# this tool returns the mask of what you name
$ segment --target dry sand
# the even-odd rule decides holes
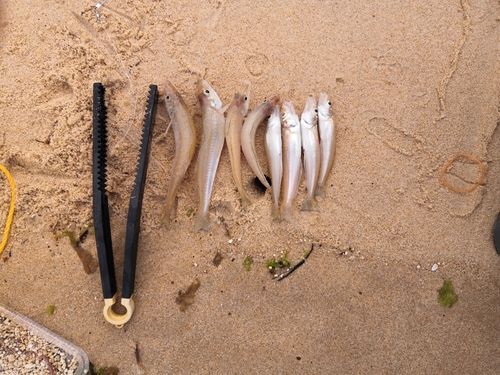
[[[97,20],[93,2],[70,0],[19,2],[0,0],[0,162],[11,170],[17,185],[18,201],[12,233],[0,266],[0,302],[31,318],[84,349],[96,367],[117,365],[121,374],[309,373],[320,374],[491,374],[500,373],[500,261],[492,241],[491,228],[500,209],[499,55],[500,3],[492,0],[354,1],[197,1],[106,1]],[[148,85],[169,78],[185,98],[201,135],[201,114],[194,92],[198,76],[204,76],[227,104],[246,78],[252,82],[251,106],[275,94],[294,102],[300,113],[308,96],[328,92],[334,104],[338,141],[336,161],[319,214],[298,212],[306,187],[301,183],[291,223],[271,223],[271,196],[251,192],[256,203],[247,210],[241,210],[226,149],[222,154],[212,200],[211,233],[193,233],[194,218],[186,213],[195,207],[193,164],[179,192],[177,218],[169,231],[159,227],[174,151],[173,132],[163,135],[169,120],[160,104],[152,146],[152,158],[147,179],[137,269],[134,317],[122,330],[105,322],[99,272],[87,275],[66,238],[56,238],[65,230],[77,231],[91,221],[92,83],[101,81],[107,89],[109,140],[109,192],[116,266],[121,284],[126,211],[132,185]],[[471,194],[450,192],[439,180],[442,168],[454,155],[466,152],[486,163],[486,181]],[[281,283],[271,280],[264,261],[287,250],[295,263],[312,242],[318,245],[304,266]],[[469,187],[480,175],[478,166],[461,159],[448,171],[448,181],[458,187]],[[460,300],[450,310],[437,303],[437,290],[446,278],[452,280]],[[182,313],[174,299],[197,278],[202,283],[191,306]],[[6,180],[2,178],[0,188],[0,226],[4,225],[10,197]],[[261,162],[265,159],[262,127],[256,135]],[[254,263],[249,273],[242,266],[245,256],[253,256]],[[81,246],[96,254],[92,235]],[[211,263],[218,250],[224,257],[219,268]],[[253,177],[246,163],[242,170],[247,184]],[[54,316],[45,314],[46,305],[56,305]],[[439,262],[439,270],[431,272],[432,265]]]

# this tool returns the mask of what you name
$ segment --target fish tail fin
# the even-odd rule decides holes
[[[170,226],[171,220],[170,216],[170,212],[168,212],[166,211],[163,216],[161,222],[161,226],[167,228],[167,230]]]
[[[196,233],[200,230],[209,231],[209,212],[204,213],[200,212],[198,212],[196,216],[195,228],[194,228]]]
[[[303,201],[301,207],[301,211],[318,211],[316,198],[312,197],[306,197]]]
[[[282,216],[281,214],[282,219],[287,221],[290,222],[292,221],[292,206],[291,204],[289,205],[283,205],[282,210]]]
[[[174,195],[173,197],[168,198],[163,212],[163,216],[161,222],[161,226],[162,226],[168,229],[170,226],[171,221],[173,215],[175,218],[175,213],[177,209],[177,200]],[[169,190],[169,197],[170,195],[170,188]]]
[[[244,208],[251,206],[253,202],[251,201],[249,197],[243,194],[241,196],[241,206]]]
[[[321,197],[321,198],[325,198],[326,194],[325,190],[325,186],[321,185],[318,185],[316,188],[315,195]]]
[[[273,221],[280,221],[281,219],[280,211],[279,210],[278,206],[273,204],[272,208],[271,215]]]

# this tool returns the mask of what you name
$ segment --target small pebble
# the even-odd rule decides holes
[[[431,269],[432,272],[436,271],[439,267],[439,265],[438,264],[434,264]]]
[[[229,239],[228,242],[230,244],[234,243],[233,242],[233,239]]]

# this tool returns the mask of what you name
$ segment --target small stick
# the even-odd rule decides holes
[[[311,244],[311,248],[309,252],[294,266],[287,272],[278,276],[277,280],[280,281],[287,277],[292,273],[298,268],[305,263],[305,261],[309,256],[312,252],[314,248],[314,244]]]
[[[50,375],[55,375],[54,367],[52,365],[49,359],[46,355],[40,353],[36,353],[34,354],[38,354],[39,357],[43,359],[47,366],[50,373]]]
[[[38,357],[42,359],[45,362],[50,373],[50,375],[55,375],[55,371],[53,366],[49,359],[46,355],[32,351],[23,351],[23,353],[28,354],[32,354],[36,357]]]

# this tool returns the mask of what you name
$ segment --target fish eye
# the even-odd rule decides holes
[[[169,100],[170,98],[169,94],[168,96],[167,94],[166,99]]]
[[[318,109],[317,108],[313,111],[316,113],[318,113]]]
[[[331,106],[332,105],[331,101],[329,101],[327,102],[328,106]]]
[[[271,115],[267,116],[267,119],[270,119],[271,117]]]
[[[207,95],[211,93],[210,92],[207,88],[205,91],[204,89],[204,93]]]
[[[247,95],[246,97],[245,95],[244,100],[247,101],[248,99]]]

